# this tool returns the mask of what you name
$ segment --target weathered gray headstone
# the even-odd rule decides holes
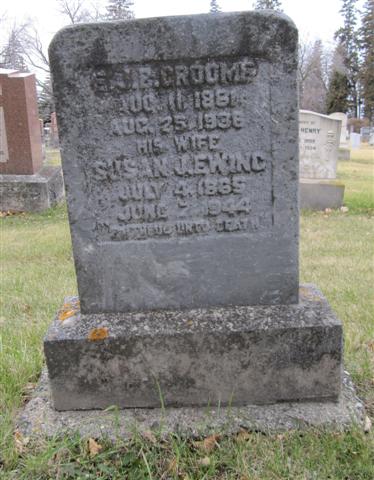
[[[67,28],[56,35],[50,50],[55,95],[81,307],[84,312],[117,312],[172,308],[187,308],[232,305],[297,303],[298,273],[297,136],[296,61],[295,54],[296,30],[287,19],[269,14],[226,14],[215,17],[208,15],[179,18],[164,18],[117,24],[110,23]]]
[[[298,184],[297,31],[289,18],[274,12],[249,12],[232,14],[185,16],[75,26],[60,31],[49,48],[80,302],[68,299],[48,332],[44,344],[54,404],[59,410],[101,408],[114,404],[124,407],[159,407],[161,394],[165,405],[245,404],[307,399],[336,399],[340,393],[342,328],[319,292],[304,286],[298,303]]]

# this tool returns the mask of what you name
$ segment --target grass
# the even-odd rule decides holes
[[[352,161],[348,162],[340,162],[338,170],[339,179],[346,184],[345,199],[345,203],[351,207],[355,213],[359,213],[372,212],[374,200],[374,148],[367,146],[361,149],[351,151],[351,157]]]
[[[136,436],[129,442],[118,440],[114,445],[103,439],[100,453],[92,457],[85,440],[78,437],[45,440],[36,444],[20,445],[14,435],[14,418],[20,406],[26,401],[43,365],[42,340],[45,331],[64,296],[77,293],[66,210],[64,205],[43,213],[11,216],[0,219],[1,249],[0,370],[0,479],[185,479],[289,479],[322,480],[327,479],[372,480],[374,476],[374,433],[365,434],[358,429],[339,434],[313,429],[305,433],[295,432],[266,436],[253,432],[217,439],[212,449],[204,449],[201,444],[172,436],[166,440]],[[344,323],[346,368],[352,373],[370,415],[374,418],[374,323],[373,272],[374,250],[374,150],[363,149],[352,154],[352,161],[339,163],[339,178],[346,184],[345,201],[348,211],[304,212],[301,219],[301,281],[316,283],[328,298],[333,308]],[[58,162],[55,152],[51,161]]]

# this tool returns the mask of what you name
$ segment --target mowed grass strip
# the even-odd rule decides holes
[[[156,442],[137,434],[130,443],[119,440],[115,444],[99,439],[102,448],[98,454],[92,455],[85,440],[78,437],[54,439],[23,445],[14,441],[14,416],[29,394],[43,366],[42,341],[45,332],[65,296],[77,293],[66,210],[64,205],[42,214],[9,216],[0,220],[1,252],[0,367],[0,479],[168,479],[301,479],[372,480],[374,476],[374,439],[372,433],[365,434],[357,428],[345,433],[332,433],[312,429],[308,431],[266,436],[247,432],[217,440],[209,452],[195,443],[174,436],[162,441],[156,434]],[[324,293],[344,325],[346,368],[352,372],[370,414],[374,414],[374,300],[373,295],[374,223],[373,172],[374,162],[369,149],[361,155],[354,153],[354,161],[339,163],[339,177],[346,185],[345,203],[349,212],[338,211],[313,213],[304,211],[301,220],[301,281],[315,283]]]
[[[344,204],[350,208],[352,213],[369,213],[374,214],[374,147],[368,147],[366,144],[363,148],[351,150],[351,162],[345,162],[343,161],[338,163],[338,177],[345,185]]]

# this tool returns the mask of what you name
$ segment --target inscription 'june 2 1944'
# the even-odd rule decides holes
[[[98,99],[104,97],[115,114],[107,127],[107,133],[117,154],[94,162],[91,166],[93,174],[91,179],[90,196],[97,213],[96,234],[98,241],[119,241],[231,232],[249,232],[271,228],[272,222],[272,189],[270,153],[266,143],[258,144],[248,137],[248,127],[254,120],[254,111],[267,99],[251,95],[251,87],[261,66],[256,60],[245,57],[230,60],[220,59],[172,64],[161,62],[143,65],[134,64],[128,65],[121,64],[95,67],[91,75],[91,87]]]

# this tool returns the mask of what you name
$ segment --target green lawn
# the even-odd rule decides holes
[[[313,429],[306,433],[292,432],[281,435],[264,436],[258,433],[243,433],[203,444],[174,437],[162,441],[150,435],[146,438],[136,437],[130,442],[119,441],[114,445],[101,440],[101,452],[92,457],[87,447],[87,441],[79,438],[62,438],[24,445],[14,435],[14,415],[26,400],[43,366],[42,338],[64,296],[77,293],[65,206],[60,206],[43,214],[8,216],[0,219],[1,251],[0,370],[0,479],[11,479],[237,479],[273,479],[338,480],[374,479],[374,436],[356,429],[347,433],[331,433]],[[348,211],[304,212],[301,221],[301,281],[317,283],[345,325],[345,366],[352,374],[370,415],[374,417],[374,179],[374,149],[363,149],[353,153],[352,161],[339,164],[339,177],[346,185],[345,201]],[[52,152],[48,161],[58,163],[58,153]]]

